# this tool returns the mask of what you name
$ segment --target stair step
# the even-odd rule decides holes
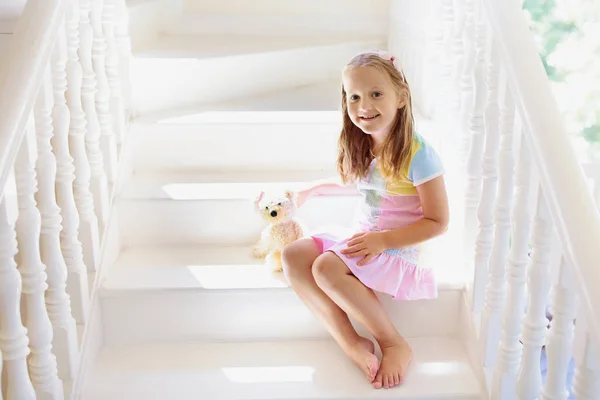
[[[105,344],[120,344],[199,340],[222,341],[257,340],[276,340],[284,338],[327,337],[326,331],[286,283],[282,274],[274,274],[261,261],[251,257],[251,247],[237,246],[141,246],[124,250],[115,264],[107,271],[100,290],[103,317]],[[408,337],[439,335],[457,335],[459,331],[460,302],[465,277],[441,261],[445,257],[441,249],[432,244],[430,249],[425,245],[420,262],[420,266],[433,268],[437,274],[439,297],[433,300],[399,302],[386,295],[378,296],[400,331]],[[356,326],[361,332],[365,332],[362,327]]]
[[[253,201],[261,191],[265,191],[267,196],[283,194],[285,189],[298,190],[313,180],[336,176],[332,166],[318,170],[300,171],[273,170],[265,171],[232,171],[206,170],[197,172],[162,174],[152,172],[134,175],[130,182],[126,183],[117,203],[122,240],[125,246],[204,243],[217,244],[249,244],[257,241],[265,223],[255,210]],[[321,231],[335,226],[345,230],[352,226],[359,196],[318,196],[310,199],[299,209],[297,215],[305,224],[309,232]],[[453,240],[458,237],[451,232],[447,237]]]
[[[102,350],[93,368],[91,376],[84,389],[82,400],[112,399],[117,400],[181,400],[196,399],[227,400],[340,399],[349,400],[354,399],[453,400],[483,400],[477,379],[459,342],[446,338],[420,338],[408,340],[414,351],[414,357],[403,384],[396,388],[375,390],[358,369],[343,354],[336,343],[330,339],[255,343],[219,343],[152,345],[140,345],[120,347],[107,347]]]
[[[255,38],[244,36],[189,35],[168,37],[157,40],[150,49],[136,52],[130,65],[133,100],[139,114],[195,105],[207,105],[248,96],[261,95],[284,88],[291,88],[339,78],[341,71],[348,60],[359,52],[383,48],[386,42],[382,38],[353,40],[330,40],[319,38],[281,38],[277,37]]]

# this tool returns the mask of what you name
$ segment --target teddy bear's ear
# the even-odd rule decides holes
[[[292,191],[288,190],[285,192],[285,196],[292,201],[296,202],[295,201],[295,197],[296,199],[295,193]]]
[[[262,190],[259,195],[256,198],[254,202],[255,208],[258,213],[259,210],[259,204],[262,199],[264,195],[264,193]]]

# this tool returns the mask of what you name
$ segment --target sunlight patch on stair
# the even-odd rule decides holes
[[[248,367],[222,368],[222,371],[229,380],[236,383],[250,383],[295,382],[312,382],[315,371],[314,367],[302,366],[282,366],[278,367]]]
[[[430,376],[455,375],[460,372],[464,372],[466,368],[465,364],[460,362],[453,361],[451,362],[425,362],[420,364],[418,368],[421,372]]]
[[[309,184],[307,182],[232,182],[230,183],[173,183],[162,186],[162,190],[171,200],[209,200],[213,199],[226,200],[234,200],[244,199],[253,200],[258,196],[261,191],[271,194],[283,195],[286,190],[297,190]]]
[[[284,288],[288,286],[281,280],[274,276],[272,272],[267,267],[263,265],[250,266],[246,265],[226,265],[208,266],[204,265],[200,266],[195,265],[187,266],[187,271],[191,274],[200,287],[207,289],[241,289],[264,288]]]

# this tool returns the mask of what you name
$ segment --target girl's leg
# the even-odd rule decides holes
[[[382,351],[382,362],[373,384],[375,388],[383,387],[387,388],[395,386],[401,383],[412,356],[412,350],[405,340],[397,331],[373,291],[362,284],[351,272],[342,260],[335,254],[331,252],[325,252],[315,260],[312,270],[316,283],[332,300],[352,317],[365,325],[378,342]]]
[[[290,285],[311,311],[323,322],[327,329],[343,350],[359,367],[367,376],[370,382],[374,381],[379,365],[377,358],[374,354],[374,344],[368,339],[359,336],[349,320],[348,315],[326,295],[317,285],[311,271],[313,263],[320,253],[318,247],[312,238],[298,240],[284,249],[283,254],[283,264],[284,272]]]

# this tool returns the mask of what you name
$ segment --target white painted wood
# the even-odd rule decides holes
[[[414,350],[414,359],[402,387],[392,390],[374,390],[359,369],[350,362],[332,340],[303,340],[287,342],[179,344],[106,348],[102,353],[96,365],[94,377],[85,388],[83,400],[96,400],[121,396],[130,400],[176,398],[181,400],[218,398],[253,399],[329,399],[406,398],[418,400],[430,400],[442,398],[453,400],[481,400],[481,396],[478,383],[459,342],[448,338],[433,337],[408,339]]]
[[[528,269],[528,278],[527,282],[528,294],[527,310],[523,324],[523,332],[522,336],[523,350],[522,361],[517,380],[517,394],[520,400],[533,400],[539,397],[542,385],[542,379],[540,363],[541,349],[545,342],[547,322],[546,313],[551,282],[550,265],[550,257],[553,241],[552,242],[553,227],[545,196],[541,188],[539,188],[532,240],[534,248],[530,265]]]
[[[80,1],[80,23],[79,27],[80,43],[78,54],[82,66],[83,76],[81,90],[82,104],[86,120],[85,146],[90,166],[90,187],[93,197],[94,212],[98,222],[98,234],[100,238],[107,224],[109,209],[109,192],[107,180],[107,173],[104,168],[106,164],[110,162],[110,154],[104,153],[101,149],[101,135],[105,133],[106,127],[111,125],[110,116],[108,109],[108,86],[104,71],[103,58],[106,45],[102,36],[99,15],[95,16],[92,9],[103,4],[99,1],[94,2]],[[107,170],[111,179],[110,171],[114,174],[113,168],[107,166]]]
[[[280,276],[271,274],[262,261],[252,258],[250,246],[217,246],[192,244],[185,246],[177,244],[168,246],[139,246],[124,250],[116,264],[108,271],[101,289],[105,342],[109,344],[126,344],[198,340],[253,340],[313,337],[328,337],[328,333],[292,291],[283,284]],[[409,337],[456,335],[459,329],[459,304],[464,281],[430,256],[430,265],[426,263],[424,254],[422,266],[435,268],[440,294],[437,300],[406,302],[398,302],[385,295],[379,297],[402,333]],[[435,255],[440,252],[440,247],[433,246],[425,252]],[[358,327],[365,334],[364,328]]]
[[[127,128],[125,118],[125,108],[120,71],[121,62],[115,34],[115,27],[118,9],[117,6],[117,0],[104,0],[101,21],[104,34],[107,42],[106,63],[106,73],[110,90],[110,109],[114,136],[106,135],[102,137],[103,152],[110,155],[114,150],[115,154],[114,162],[116,171],[118,160],[118,156],[121,152],[122,144],[125,138]],[[112,187],[114,187],[116,176],[110,182]]]
[[[206,105],[248,96],[264,94],[273,91],[335,79],[340,79],[343,66],[358,52],[386,47],[384,38],[368,39],[362,38],[302,38],[226,36],[199,36],[179,37],[160,39],[149,51],[135,53],[136,57],[131,62],[130,78],[136,115],[143,115],[149,112],[194,105]]]
[[[97,268],[99,245],[98,220],[94,212],[93,197],[90,190],[91,170],[86,150],[85,137],[87,133],[87,127],[86,114],[83,108],[82,101],[83,65],[89,66],[90,59],[79,62],[81,55],[90,55],[89,46],[91,46],[91,27],[86,19],[80,20],[86,16],[85,9],[80,12],[79,3],[72,3],[71,14],[67,24],[68,53],[67,72],[68,87],[66,94],[71,120],[69,126],[69,149],[75,168],[75,179],[73,183],[73,190],[80,220],[78,234],[83,246],[84,261],[88,270],[93,271]],[[88,49],[79,53],[80,45],[79,30],[85,41],[81,41],[81,46]],[[93,117],[90,123],[94,123]]]
[[[125,0],[115,0],[116,9],[115,12],[116,16],[115,23],[115,40],[118,48],[119,58],[119,71],[123,91],[124,105],[126,110],[126,114],[128,117],[131,107],[131,85],[129,75],[129,70],[130,60],[132,56],[131,45],[131,40],[129,34],[129,15]],[[107,0],[110,2],[113,0]]]
[[[475,240],[476,234],[477,209],[480,201],[483,188],[481,163],[485,145],[485,130],[484,119],[486,95],[486,52],[487,40],[485,26],[476,18],[475,37],[475,48],[476,54],[474,70],[474,85],[475,89],[474,104],[469,123],[471,139],[467,161],[467,184],[465,196],[465,245],[467,254],[471,254],[469,250]],[[487,276],[487,269],[485,264],[475,265],[475,274],[473,290],[473,310],[477,312],[481,311],[484,305],[484,298],[486,279],[481,276]]]
[[[41,215],[41,226],[40,249],[42,262],[46,265],[48,277],[48,288],[45,295],[48,313],[53,329],[53,352],[56,356],[59,376],[64,383],[73,380],[78,360],[77,334],[75,320],[72,315],[71,302],[79,300],[79,296],[69,297],[67,265],[61,247],[60,237],[63,232],[61,213],[57,201],[65,190],[69,190],[71,205],[74,209],[74,203],[70,181],[66,186],[59,181],[63,174],[58,167],[57,160],[60,150],[52,147],[53,138],[57,135],[67,136],[69,115],[64,96],[66,88],[66,40],[64,26],[60,31],[56,45],[34,108],[38,153],[36,169],[40,189],[35,195]],[[65,227],[69,221],[65,219]]]
[[[40,249],[40,239],[41,217],[34,196],[37,191],[37,179],[35,171],[35,165],[37,160],[36,131],[32,115],[26,127],[27,131],[20,147],[15,166],[15,174],[18,200],[19,216],[16,222],[17,241],[19,246],[18,261],[18,267],[22,280],[22,295],[21,302],[23,309],[22,313],[28,336],[31,354],[28,358],[29,374],[36,393],[36,399],[43,400],[62,400],[64,396],[62,384],[58,377],[56,357],[52,352],[53,332],[45,302],[45,293],[48,287],[47,281],[46,266],[41,262]]]
[[[2,55],[2,59],[10,62],[0,62],[0,81],[3,85],[0,95],[0,108],[2,112],[0,119],[0,181],[0,188],[3,188],[14,162],[24,131],[25,125],[35,98],[44,69],[48,61],[53,44],[62,19],[64,0],[29,0],[24,8],[22,18],[30,22],[21,24],[16,28],[8,52]]]
[[[551,308],[553,317],[551,322],[546,341],[546,350],[548,365],[546,380],[540,399],[545,400],[555,400],[567,398],[568,394],[565,385],[569,365],[573,349],[574,325],[576,314],[576,293],[572,273],[573,266],[561,255],[558,278],[558,282],[553,286]]]
[[[2,381],[6,384],[3,388],[6,400],[36,400],[36,394],[28,374],[27,358],[30,354],[29,341],[27,334],[27,330],[23,325],[21,318],[21,308],[20,304],[22,291],[22,281],[14,257],[18,252],[15,228],[15,224],[18,212],[16,200],[15,189],[7,186],[14,186],[14,182],[9,181],[2,187],[3,191],[0,201],[0,252],[0,304],[2,304],[2,311],[0,315],[0,327],[2,327],[2,340],[0,340],[0,349],[4,360],[2,374],[7,377]]]
[[[588,319],[584,314],[584,310],[579,309],[576,322],[574,344],[574,355],[576,367],[573,382],[573,392],[578,400],[596,400],[600,399],[600,353],[592,335],[589,331]]]
[[[106,65],[106,61],[108,50],[108,44],[105,35],[102,21],[103,17],[104,1],[91,1],[90,4],[91,9],[89,15],[93,29],[93,44],[91,57],[93,66],[93,70],[96,76],[97,91],[95,95],[95,102],[101,134],[99,148],[101,149],[103,166],[105,170],[109,189],[106,193],[111,193],[118,173],[118,156],[116,144],[116,134],[114,128],[113,116],[110,103],[111,99],[111,89],[109,85],[108,75]],[[106,227],[106,220],[99,219],[101,237]],[[106,211],[108,215],[108,205]],[[109,194],[106,197],[108,200]]]
[[[463,66],[460,77],[460,90],[461,94],[460,105],[460,123],[461,132],[459,134],[463,142],[461,146],[461,154],[468,154],[469,145],[470,143],[469,126],[470,116],[473,110],[475,96],[474,75],[475,57],[476,53],[475,44],[475,0],[465,0],[464,19],[464,26],[462,38],[464,49],[463,54]],[[496,101],[494,91],[497,88],[493,86],[491,80],[496,79],[494,68],[496,68],[495,59],[492,59],[488,64],[488,104],[486,111],[487,115],[490,104]],[[491,97],[492,102],[489,101]]]
[[[522,346],[520,342],[522,322],[525,308],[526,296],[526,272],[529,261],[529,242],[533,213],[532,201],[535,200],[530,187],[534,186],[531,154],[524,135],[520,135],[519,157],[516,171],[516,187],[515,198],[513,202],[513,230],[507,272],[508,276],[507,301],[504,311],[502,327],[502,334],[499,345],[498,360],[495,366],[491,388],[491,400],[511,400],[515,397],[517,374],[521,359]]]
[[[506,282],[505,275],[510,246],[511,232],[511,210],[512,206],[514,162],[513,151],[513,135],[515,127],[515,109],[513,95],[506,86],[506,82],[503,78],[504,93],[500,95],[501,105],[499,123],[500,145],[498,169],[498,184],[496,200],[494,204],[494,224],[493,245],[490,253],[489,264],[489,283],[486,288],[485,306],[482,318],[482,332],[484,359],[484,366],[493,366],[497,363],[498,345],[501,337],[502,327],[502,313],[506,297]]]
[[[485,112],[485,145],[481,168],[482,174],[482,190],[477,211],[477,216],[479,223],[479,228],[475,243],[474,266],[474,296],[477,307],[481,307],[482,298],[489,279],[489,266],[494,230],[494,223],[493,218],[496,199],[498,175],[498,158],[500,138],[499,125],[499,97],[498,88],[500,71],[495,65],[499,61],[496,52],[492,50],[492,57],[488,66],[487,97]],[[491,41],[492,49],[496,47]]]
[[[543,67],[540,62],[535,41],[529,30],[529,24],[518,4],[511,2],[500,2],[484,0],[489,22],[492,26],[503,53],[511,86],[519,93],[518,105],[529,128],[532,152],[540,174],[540,180],[561,242],[568,253],[569,258],[577,270],[576,274],[582,307],[586,310],[585,315],[589,317],[589,326],[596,343],[600,343],[600,318],[594,317],[600,307],[600,292],[593,284],[600,281],[600,270],[597,266],[597,261],[600,257],[600,247],[588,244],[600,242],[600,213],[589,190],[577,156],[569,140],[554,96]],[[590,227],[590,230],[582,230],[582,226]]]
[[[61,68],[55,67],[52,72],[53,76],[55,105],[53,110],[54,136],[51,143],[57,160],[56,195],[63,222],[63,228],[60,235],[61,247],[68,271],[67,284],[67,290],[71,300],[73,316],[78,323],[83,324],[87,321],[87,315],[89,296],[87,269],[83,260],[83,247],[79,238],[80,218],[76,205],[75,192],[81,192],[83,187],[75,185],[75,162],[70,152],[71,132],[75,133],[75,129],[81,130],[81,124],[85,122],[81,105],[78,101],[80,90],[77,82],[81,82],[81,66],[77,60],[78,34],[78,12],[73,6],[67,10],[66,19],[66,47],[69,55],[62,53],[56,56],[61,59]],[[70,102],[68,107],[64,97]],[[67,92],[67,83],[70,89]]]

